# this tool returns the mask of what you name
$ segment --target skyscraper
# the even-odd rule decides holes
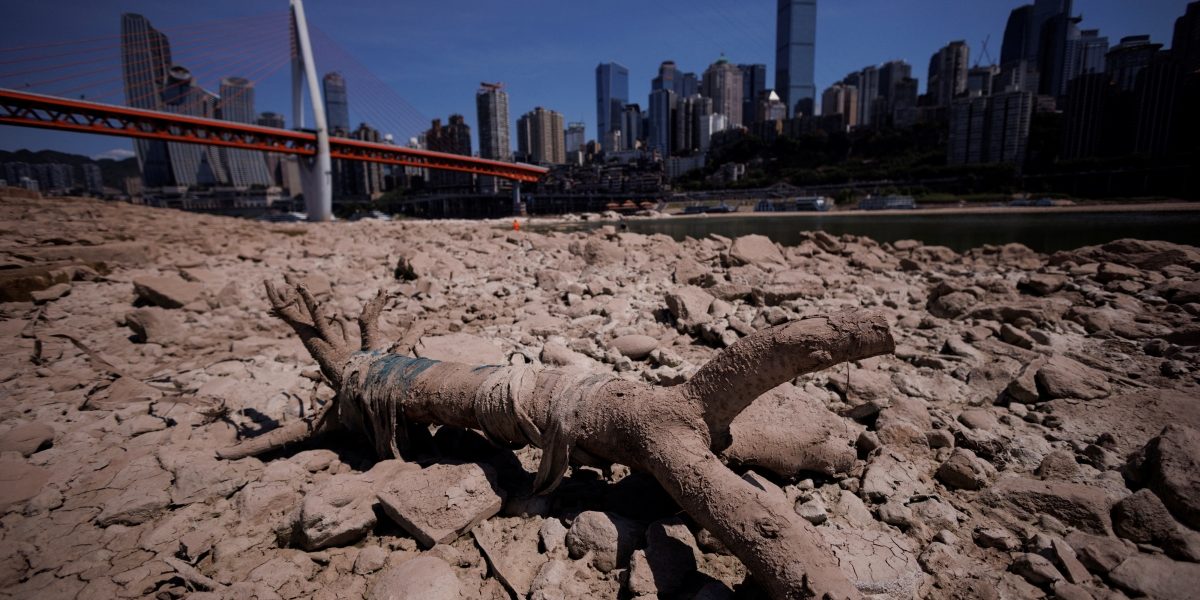
[[[169,42],[165,35],[153,28],[148,20],[140,14],[124,13],[121,20],[121,47],[124,90],[127,106],[151,110],[163,110],[162,87],[167,79],[167,73],[171,65],[171,55]],[[133,145],[145,187],[160,187],[174,184],[167,145],[164,141],[135,139]]]
[[[766,89],[766,64],[739,64],[737,68],[741,71],[743,84],[742,89],[743,104],[741,124],[748,127],[755,121],[755,102]]]
[[[999,75],[1000,67],[993,65],[982,66],[974,67],[968,70],[967,79],[967,94],[977,96],[987,96],[992,94],[995,88],[994,84]]]
[[[476,97],[479,137],[479,154],[481,158],[506,161],[511,160],[511,149],[509,135],[509,114],[508,97],[501,83],[483,83],[477,92]]]
[[[949,106],[951,101],[956,97],[966,92],[969,61],[969,49],[964,41],[954,41],[939,50],[931,58],[928,75],[927,92],[935,106]]]
[[[1105,56],[1109,47],[1108,37],[1100,37],[1098,30],[1082,30],[1078,37],[1069,41],[1067,45],[1066,68],[1066,73],[1063,80],[1063,88],[1062,93],[1066,94],[1066,88],[1070,81],[1083,74],[1105,72]]]
[[[620,149],[611,146],[611,132],[620,130],[622,110],[629,100],[628,89],[628,69],[617,62],[599,64],[596,69],[597,131],[597,136],[606,151],[615,151]]]
[[[859,115],[858,122],[860,126],[867,126],[873,124],[873,107],[880,94],[879,79],[879,69],[874,65],[863,68],[857,76],[859,95]]]
[[[281,114],[273,112],[262,112],[255,123],[260,126],[284,129],[286,128],[286,122],[284,116]]]
[[[682,73],[679,72],[675,61],[667,60],[660,64],[658,75],[652,81],[651,92],[663,89],[672,91],[678,94],[682,85]]]
[[[713,99],[697,94],[678,100],[675,116],[675,124],[673,136],[673,150],[675,154],[689,154],[701,150],[699,133],[700,122],[714,113],[714,104]]]
[[[426,131],[424,135],[426,148],[432,151],[456,154],[468,156],[472,154],[470,129],[462,115],[458,114],[451,114],[447,125],[443,125],[440,119],[434,119],[430,129]],[[429,180],[432,187],[462,191],[472,188],[472,175],[468,173],[459,173],[430,169],[429,174]]]
[[[1021,6],[1011,12],[1005,31],[1001,54],[1002,83],[1009,88],[1058,96],[1064,93],[1069,71],[1067,56],[1069,42],[1079,36],[1076,19],[1072,17],[1072,0],[1036,0],[1034,4]]]
[[[855,86],[838,83],[826,89],[822,95],[821,110],[822,116],[840,115],[844,126],[848,128],[858,125],[858,90]]]
[[[1110,49],[1106,55],[1106,70],[1119,90],[1128,92],[1134,90],[1138,74],[1150,64],[1162,45],[1151,41],[1149,35],[1134,35],[1121,38],[1120,43]]]
[[[227,183],[229,179],[218,147],[178,142],[167,142],[167,150],[175,186],[210,186]],[[168,72],[166,84],[163,89],[163,110],[176,114],[213,119],[217,117],[218,97],[196,83],[191,72],[183,66],[173,65]]]
[[[323,78],[323,93],[329,134],[342,137],[349,137],[351,131],[346,83],[344,77],[338,72],[329,72]]]
[[[633,150],[637,148],[638,142],[644,139],[644,134],[642,126],[643,118],[643,114],[639,104],[634,103],[625,105],[622,110],[620,127],[621,137],[621,150]]]
[[[536,107],[518,119],[517,123],[518,135],[518,151],[529,161],[538,164],[562,164],[566,162],[564,143],[564,133],[563,116],[556,111]]]
[[[566,127],[564,139],[564,150],[568,156],[568,160],[573,160],[570,155],[573,153],[582,152],[586,142],[585,124],[581,122],[570,122]]]
[[[219,152],[223,160],[231,184],[238,187],[261,186],[269,186],[272,182],[263,154],[256,151],[232,148],[220,148]],[[220,88],[219,117],[224,120],[250,124],[255,122],[254,95],[253,83],[242,77],[228,77],[221,80]]]
[[[1033,93],[1019,91],[997,93],[989,97],[981,96],[960,97],[951,101],[950,110],[948,160],[950,164],[989,163],[999,162],[1023,164],[1027,147],[1034,101]]]
[[[649,99],[649,130],[647,134],[649,149],[658,152],[663,156],[669,156],[673,149],[672,129],[678,96],[675,91],[668,89],[657,89],[651,92]]]
[[[777,0],[776,58],[775,89],[788,106],[789,112],[793,117],[802,114],[811,115],[816,91],[814,80],[816,28],[816,0]]]
[[[509,130],[509,114],[508,97],[501,83],[481,83],[476,95],[477,118],[479,142],[479,157],[493,160],[508,161],[512,160]],[[481,176],[479,180],[480,190],[485,193],[498,193],[498,181],[495,177]]]
[[[713,100],[713,112],[727,116],[727,126],[741,125],[742,121],[743,97],[743,83],[741,70],[722,56],[705,71],[703,79],[704,95]]]
[[[787,110],[785,105],[774,90],[768,90],[761,93],[757,102],[755,113],[755,121],[758,123],[764,123],[771,122],[777,124],[787,118]]]

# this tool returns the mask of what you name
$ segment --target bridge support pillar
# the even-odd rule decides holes
[[[305,78],[312,107],[317,141],[317,155],[311,159],[300,159],[301,181],[309,221],[329,221],[332,217],[332,166],[329,134],[322,95],[316,69],[302,0],[290,0],[293,32],[299,51],[295,59],[298,63],[293,65],[293,108],[298,113],[293,115],[294,123],[303,124],[303,111],[295,109],[302,107],[300,83],[294,79],[302,73]]]
[[[513,216],[520,216],[521,200],[520,181],[516,180],[513,180],[513,190],[512,203]]]

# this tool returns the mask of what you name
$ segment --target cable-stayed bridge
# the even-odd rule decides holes
[[[308,25],[301,0],[291,0],[287,12],[156,30],[141,15],[123,15],[121,35],[6,48],[0,48],[0,124],[133,138],[138,161],[147,184],[189,185],[209,181],[248,183],[263,179],[262,151],[299,157],[301,182],[310,220],[328,220],[332,213],[334,160],[480,175],[513,181],[514,207],[519,201],[520,182],[534,182],[547,172],[543,167],[482,159],[440,150],[432,139],[428,150],[390,143],[392,139],[409,140],[429,123],[411,105],[324,34]],[[257,119],[254,103],[256,85],[277,85],[290,66],[293,130]],[[364,125],[352,132],[351,114]],[[354,89],[353,104],[347,100],[347,89]],[[326,76],[318,75],[318,58]]]

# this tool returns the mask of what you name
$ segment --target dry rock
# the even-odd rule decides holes
[[[1112,528],[1109,513],[1111,503],[1105,491],[1095,487],[1057,481],[1044,481],[1015,477],[1008,477],[1000,479],[981,496],[981,500],[988,505],[1007,508],[1026,515],[1030,521],[1040,514],[1049,514],[1085,532],[1103,535],[1111,534]]]
[[[615,339],[610,343],[611,347],[622,355],[634,360],[642,360],[648,357],[652,351],[658,347],[659,342],[655,338],[644,335],[625,335]]]
[[[1152,598],[1159,600],[1187,600],[1195,598],[1196,590],[1200,588],[1200,564],[1174,561],[1166,558],[1138,554],[1128,559],[1112,571],[1109,575],[1114,584],[1131,595]]]
[[[134,290],[139,299],[148,304],[169,309],[180,308],[200,298],[205,286],[201,284],[187,281],[177,276],[162,276],[160,277],[144,277],[133,280]]]
[[[586,511],[577,516],[569,529],[566,539],[566,544],[572,558],[579,558],[591,552],[593,565],[602,572],[607,573],[620,566],[628,565],[628,561],[641,537],[641,530],[635,522],[613,514],[594,511]]]
[[[1166,426],[1158,436],[1152,439],[1130,458],[1127,473],[1136,481],[1152,489],[1178,519],[1194,529],[1200,528],[1200,431],[1186,425],[1172,423]]]
[[[775,243],[765,236],[759,235],[749,235],[738,237],[734,242],[730,249],[731,262],[735,265],[785,265],[786,261]]]
[[[493,519],[481,523],[472,530],[472,534],[500,581],[514,594],[520,599],[528,596],[534,579],[548,557],[538,553],[540,522],[536,519],[515,518]]]
[[[423,546],[428,547],[452,541],[482,521],[498,513],[503,504],[505,493],[498,485],[495,470],[487,464],[466,463],[462,464],[435,464],[418,471],[406,471],[386,482],[377,493],[386,514],[416,538]]]
[[[388,568],[378,574],[370,584],[366,596],[366,600],[459,600],[461,585],[453,568],[445,561],[435,556],[425,555],[405,561],[397,566]]]
[[[450,335],[438,336],[426,336],[421,338],[414,350],[416,356],[440,361],[490,365],[507,365],[507,357],[501,349],[489,341],[473,335],[462,333],[455,333]]]
[[[34,422],[19,425],[7,431],[0,435],[0,452],[17,452],[27,457],[50,446],[53,442],[55,435],[54,429],[45,423]]]
[[[375,504],[375,495],[370,485],[354,474],[335,475],[321,486],[305,494],[299,514],[298,527],[301,545],[308,551],[351,544],[365,536],[376,525]]]
[[[1054,355],[1037,372],[1035,379],[1041,400],[1061,398],[1095,399],[1107,397],[1111,391],[1106,375],[1061,355]]]

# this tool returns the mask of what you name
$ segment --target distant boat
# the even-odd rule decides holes
[[[886,196],[869,196],[859,201],[859,210],[893,210],[916,209],[916,204],[914,198],[910,196],[890,195]]]

